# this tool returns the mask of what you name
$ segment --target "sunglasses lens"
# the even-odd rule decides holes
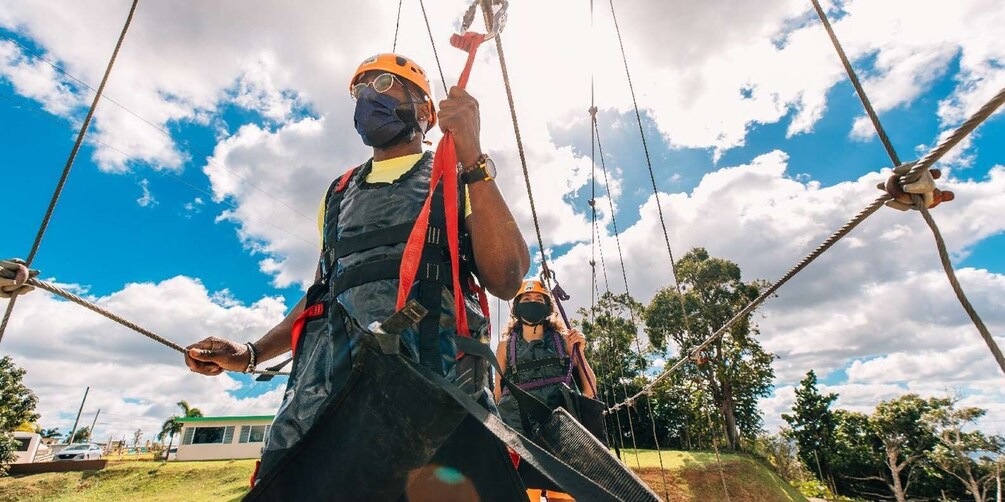
[[[380,93],[384,93],[389,90],[392,86],[394,82],[394,77],[389,73],[385,73],[378,76],[373,82],[373,86],[376,91]]]
[[[364,83],[360,83],[353,86],[352,86],[350,95],[355,99],[358,98],[359,93],[365,88],[369,85]]]

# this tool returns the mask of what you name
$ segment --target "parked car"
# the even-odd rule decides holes
[[[72,444],[55,455],[53,461],[74,460],[89,460],[100,459],[102,455],[102,449],[100,445],[86,443],[84,444]]]

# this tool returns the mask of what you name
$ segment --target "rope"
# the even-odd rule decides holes
[[[941,262],[950,283],[963,308],[977,328],[1002,371],[1005,373],[1005,357],[982,320],[967,298],[958,281],[941,233],[930,213],[922,201],[916,201],[916,207],[920,208],[920,212],[933,233]]]
[[[736,323],[742,319],[793,277],[831,247],[868,217],[883,207],[885,202],[891,198],[885,194],[874,201],[828,238],[777,281],[768,288],[759,296],[742,309],[716,331],[695,348],[690,351],[688,355],[693,356],[698,355]],[[688,359],[682,358],[669,368],[665,370],[641,391],[625,402],[617,404],[613,409],[621,407],[632,401],[649,390],[653,386],[681,367]]]
[[[943,268],[958,299],[984,340],[1002,371],[1005,373],[1005,358],[982,320],[965,295],[956,276],[940,231],[921,198],[916,196],[915,203],[932,232]],[[941,143],[913,166],[899,179],[903,183],[916,181],[920,174],[928,170],[942,157],[986,119],[1005,102],[1005,87]],[[835,48],[849,77],[853,84],[882,142],[895,166],[900,166],[901,162],[868,98],[858,79],[833,30],[825,13],[817,0],[811,1]]]
[[[403,0],[399,0],[399,5],[398,5],[396,22],[395,27],[394,40],[393,42],[392,53],[396,53],[396,49],[398,38],[399,33],[401,16]]]
[[[922,171],[929,169],[940,159],[966,137],[997,110],[1005,101],[1005,86],[999,92],[962,124],[956,130],[918,161],[906,174],[901,177],[901,182],[913,182],[918,178]]]
[[[420,5],[430,41],[437,66],[441,79],[441,83],[444,90],[444,99],[446,99],[449,93],[446,86],[446,80],[444,76],[442,66],[438,54],[433,34],[424,4],[424,0],[419,0]]]
[[[613,202],[613,196],[610,192],[610,185],[596,118],[596,107],[591,108],[592,127],[601,156],[601,164],[610,207],[612,221],[626,294],[631,298],[624,258],[620,241],[620,236],[616,222],[616,214]],[[664,489],[664,495],[666,499],[670,499],[667,484],[665,468],[663,461],[651,403],[651,396],[647,395],[646,402],[652,428],[653,437],[657,452]],[[644,359],[644,355],[638,335],[638,322],[633,311],[630,307],[629,311],[631,315],[633,324],[635,325],[634,340],[639,357]]]
[[[500,34],[494,37],[497,50],[512,121],[527,194],[539,250],[541,258],[542,270],[546,282],[550,281],[550,273],[535,204],[525,152],[517,118],[515,106]],[[485,11],[487,17],[489,11]]]
[[[139,0],[133,0],[128,14],[104,73],[101,81],[75,141],[42,221],[30,251],[26,259],[26,266],[30,266],[38,251],[42,240],[53,213],[58,200],[64,187],[78,151],[82,143],[95,111],[133,17]],[[16,301],[16,295],[9,300],[0,327],[0,340],[1,342]]]
[[[184,354],[187,350],[180,345],[157,334],[143,327],[66,290],[55,285],[32,277],[27,283],[73,302],[143,335],[154,341],[180,353]],[[278,376],[288,376],[290,373],[264,370],[256,370],[249,373],[258,374],[264,374]]]
[[[781,278],[745,307],[718,330],[703,341],[699,346],[692,350],[691,355],[697,355],[716,339],[723,335],[726,331],[770,296],[789,280],[831,247],[872,214],[883,207],[884,203],[892,198],[885,194],[868,205],[837,231],[829,237]],[[1005,102],[1005,87],[958,128],[916,163],[902,179],[913,179],[911,174],[916,175],[923,169],[929,168],[985,120],[999,107]],[[624,402],[616,405],[613,410],[623,406],[637,397],[680,367],[687,359],[682,359],[663,372],[642,391]]]
[[[894,166],[899,166],[901,162],[874,109],[863,88],[830,23],[818,0],[811,0],[812,4],[825,28],[832,43],[841,60],[842,63],[881,141],[892,161]]]
[[[613,0],[609,0],[612,15],[625,69],[627,79],[632,98],[635,113],[637,120],[650,179],[653,190],[660,223],[664,238],[666,247],[672,263],[673,261],[673,255],[669,239],[653,169],[638,105],[632,81],[625,50],[619,26],[617,20],[614,7]]]

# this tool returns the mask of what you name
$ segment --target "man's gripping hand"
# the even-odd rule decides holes
[[[209,337],[187,347],[185,353],[185,362],[191,371],[206,375],[215,376],[227,371],[242,372],[247,369],[250,359],[247,345],[215,337]]]
[[[438,121],[441,131],[453,133],[458,162],[466,167],[474,164],[482,153],[480,143],[480,118],[478,101],[462,88],[455,86],[450,89],[447,99],[440,102]]]

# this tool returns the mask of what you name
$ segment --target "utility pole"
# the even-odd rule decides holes
[[[89,391],[89,386],[85,389],[85,393],[79,408],[73,427],[69,436],[66,444],[71,444],[72,440],[77,428],[79,421],[79,419]]]
[[[97,419],[100,414],[101,409],[99,408],[96,413],[92,421],[92,424],[89,430],[89,433],[88,442],[91,442],[91,440],[94,436],[94,428],[96,424]]]

